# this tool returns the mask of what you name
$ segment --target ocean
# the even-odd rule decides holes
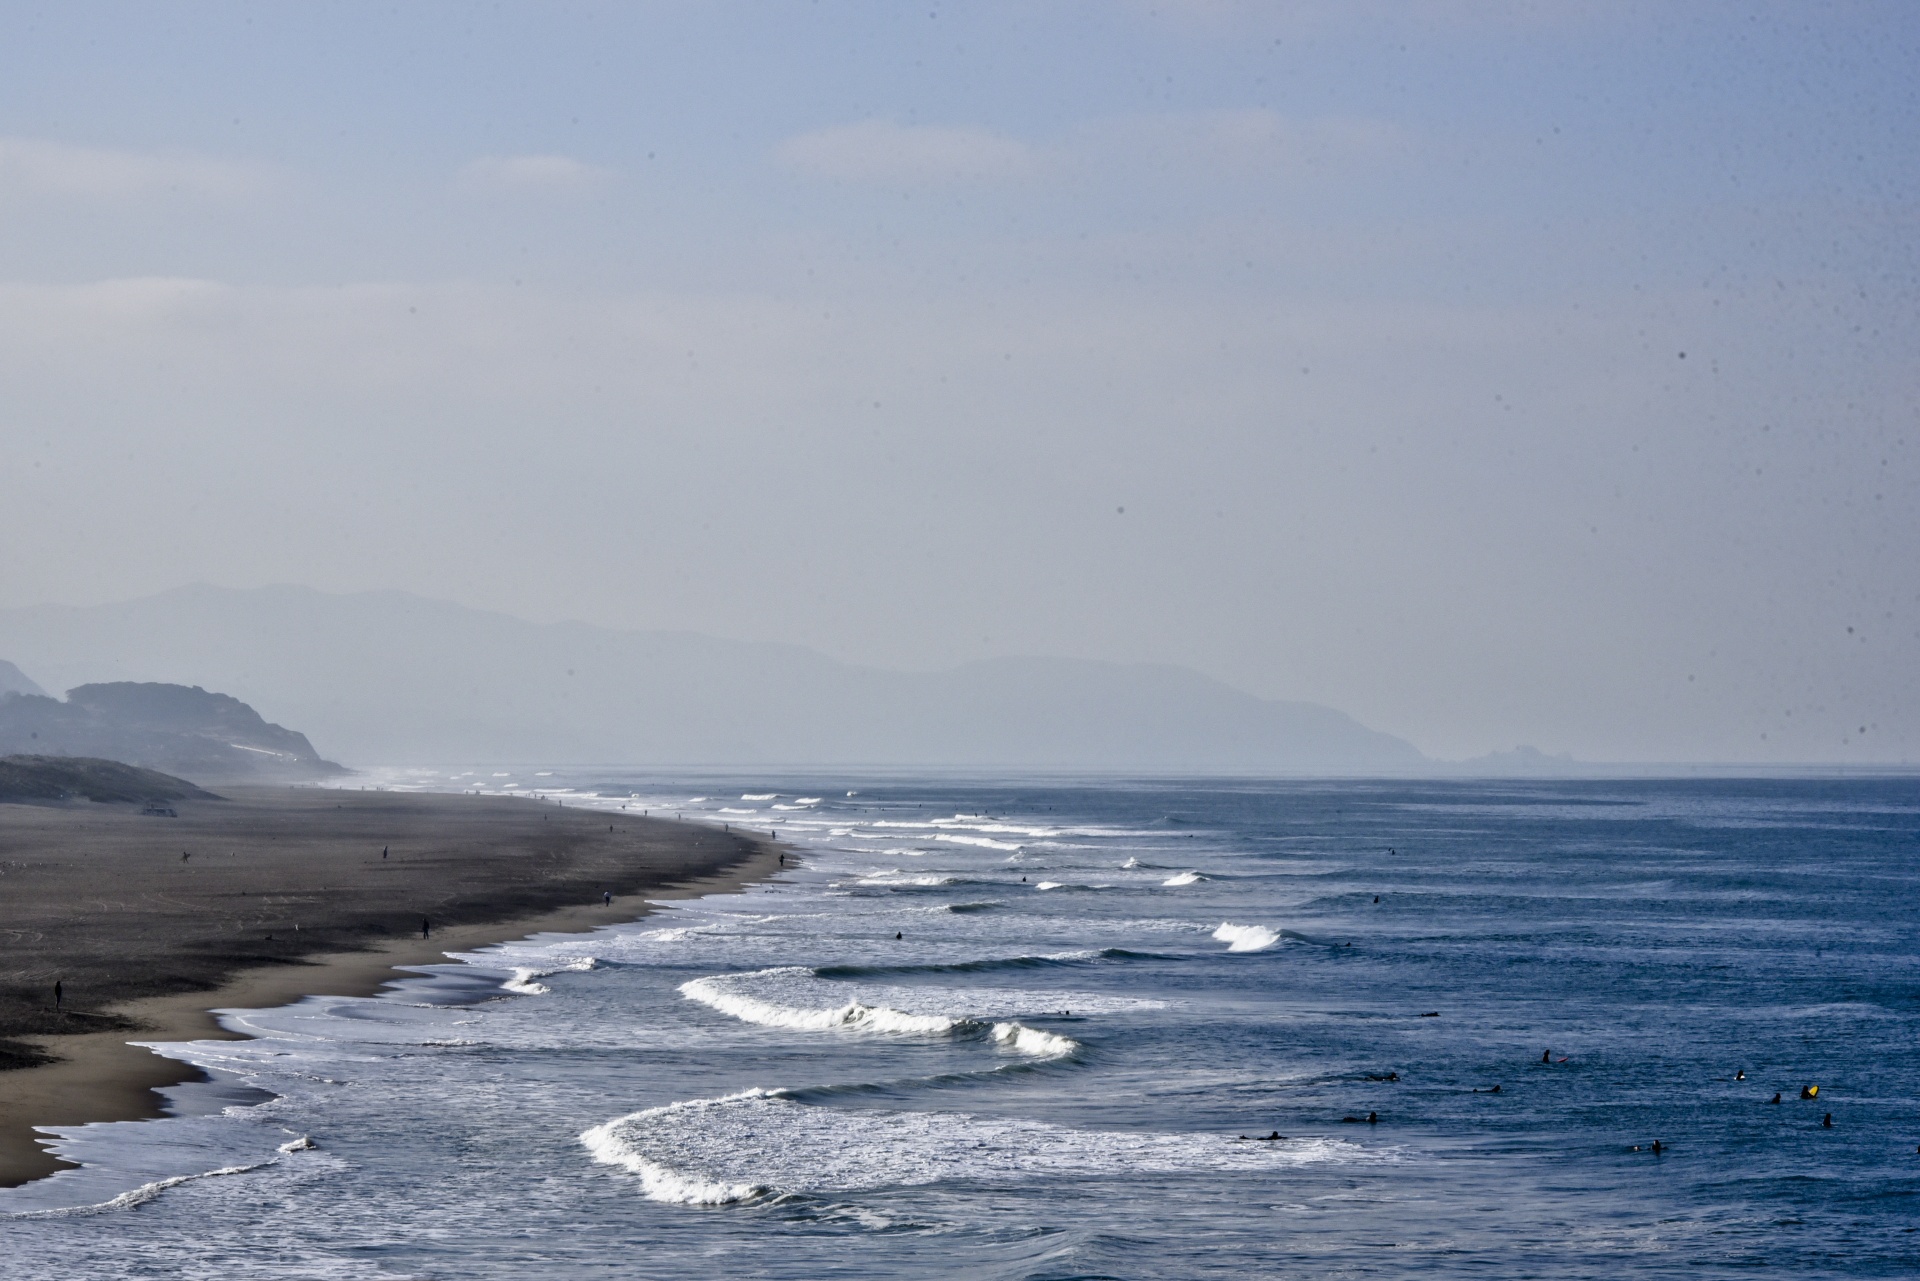
[[[8,1278],[753,1278],[1914,1277],[1920,1270],[1920,787],[1914,778],[1536,782],[959,779],[844,775],[700,777],[546,769],[382,773],[382,785],[539,793],[546,801],[777,830],[800,864],[747,891],[663,904],[644,920],[586,935],[538,937],[429,966],[382,995],[226,1014],[257,1039],[163,1046],[212,1076],[172,1092],[171,1119],[62,1129],[60,1150],[87,1165],[0,1196],[0,1266]]]

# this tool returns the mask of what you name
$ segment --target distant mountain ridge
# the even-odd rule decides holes
[[[38,694],[0,693],[0,753],[105,760],[203,780],[314,780],[344,773],[342,767],[321,758],[303,734],[266,722],[246,702],[201,688],[161,683],[112,682],[72,688],[65,702]]]
[[[44,680],[165,679],[229,690],[286,723],[299,725],[333,756],[368,763],[532,762],[734,766],[837,764],[1011,767],[1129,771],[1343,773],[1418,772],[1428,763],[1414,747],[1322,705],[1261,700],[1183,667],[1035,658],[994,659],[933,673],[886,671],[841,663],[799,646],[736,641],[672,631],[619,631],[577,623],[540,624],[394,591],[335,595],[298,587],[228,589],[198,585],[124,603],[84,608],[48,606],[0,611],[0,649]]]

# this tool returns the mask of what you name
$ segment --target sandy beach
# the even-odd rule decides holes
[[[176,803],[176,817],[146,816],[127,806],[0,804],[0,1068],[0,1161],[0,1186],[13,1186],[63,1168],[41,1145],[33,1127],[161,1116],[157,1088],[194,1078],[196,1070],[128,1042],[228,1037],[209,1010],[276,1006],[309,994],[366,995],[396,977],[395,968],[543,931],[579,931],[640,917],[647,897],[669,897],[737,886],[778,866],[775,845],[747,833],[515,798],[288,788],[218,788],[223,800]]]

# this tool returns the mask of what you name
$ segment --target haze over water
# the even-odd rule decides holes
[[[64,1147],[90,1166],[0,1197],[11,1276],[440,1277],[688,1275],[1007,1278],[1398,1275],[1895,1277],[1920,1271],[1915,880],[1920,784],[1913,780],[1468,783],[1054,782],[831,777],[671,780],[562,771],[391,779],[404,785],[566,788],[565,803],[670,812],[779,831],[806,859],[767,887],[671,905],[628,927],[514,945],[434,970],[387,995],[229,1016],[262,1039],[168,1048],[215,1071],[217,1083],[176,1092],[193,1117],[71,1131]]]

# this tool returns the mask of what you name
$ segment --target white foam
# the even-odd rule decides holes
[[[940,1014],[918,1015],[883,1006],[871,1006],[855,1000],[833,1008],[801,1008],[741,992],[739,980],[790,975],[811,977],[813,972],[802,967],[783,967],[741,976],[718,976],[688,981],[679,988],[683,995],[743,1021],[768,1026],[814,1031],[847,1028],[879,1032],[930,1035],[949,1034],[966,1025],[970,1020]]]
[[[1269,949],[1280,941],[1280,935],[1268,927],[1256,925],[1238,925],[1228,922],[1222,924],[1211,934],[1214,939],[1229,943],[1229,952],[1249,952]]]
[[[994,1024],[990,1033],[996,1043],[1016,1052],[1038,1058],[1057,1058],[1069,1056],[1080,1048],[1079,1043],[1071,1038],[1029,1027],[1016,1022]]]
[[[944,832],[934,835],[934,840],[939,842],[1009,851],[1020,850],[1020,845],[983,836],[962,836]]]
[[[133,1209],[152,1201],[169,1189],[199,1180],[249,1173],[274,1164],[275,1159],[251,1164],[224,1167],[201,1173],[175,1176],[147,1183],[100,1203],[0,1214],[0,1219],[34,1219],[80,1217],[120,1210]]]
[[[1033,885],[1036,890],[1043,891],[1064,888],[1064,884],[1059,882],[1049,881],[1043,881]]]
[[[779,793],[766,793],[762,794],[742,794],[740,800],[761,801],[768,801],[776,799]]]
[[[579,1139],[596,1161],[637,1174],[645,1196],[680,1205],[727,1205],[792,1194],[835,1194],[940,1183],[1031,1183],[1037,1179],[1096,1180],[1185,1173],[1244,1175],[1317,1163],[1359,1161],[1382,1155],[1341,1140],[1321,1139],[1255,1144],[1215,1135],[1082,1130],[1025,1119],[936,1111],[849,1110],[798,1103],[781,1091],[753,1090],[720,1098],[676,1103],[621,1116],[584,1132]]]
[[[1169,878],[1162,882],[1163,887],[1176,887],[1190,885],[1209,879],[1194,871],[1186,871]]]
[[[824,979],[807,967],[777,967],[769,969],[695,979],[680,986],[683,995],[746,1023],[808,1031],[849,1030],[920,1036],[990,1035],[1006,1044],[995,1019],[1010,1027],[1021,1016],[1045,1016],[1072,1009],[1088,1015],[1164,1008],[1163,1001],[1083,992],[991,987],[915,987]],[[1008,1043],[1020,1052],[1052,1056],[1078,1047],[1071,1039],[1034,1032],[1029,1038]]]
[[[719,1099],[682,1102],[630,1114],[591,1128],[579,1137],[596,1162],[621,1167],[640,1177],[645,1195],[651,1199],[671,1204],[716,1206],[747,1201],[766,1194],[768,1189],[758,1184],[719,1181],[686,1174],[647,1158],[641,1149],[648,1123],[681,1113],[708,1110],[741,1100],[764,1096],[764,1091],[755,1090]]]
[[[583,972],[593,969],[597,963],[594,957],[575,957],[555,960],[539,966],[515,967],[510,978],[501,985],[507,990],[526,995],[548,995],[551,989],[535,980],[541,977],[564,972]]]

